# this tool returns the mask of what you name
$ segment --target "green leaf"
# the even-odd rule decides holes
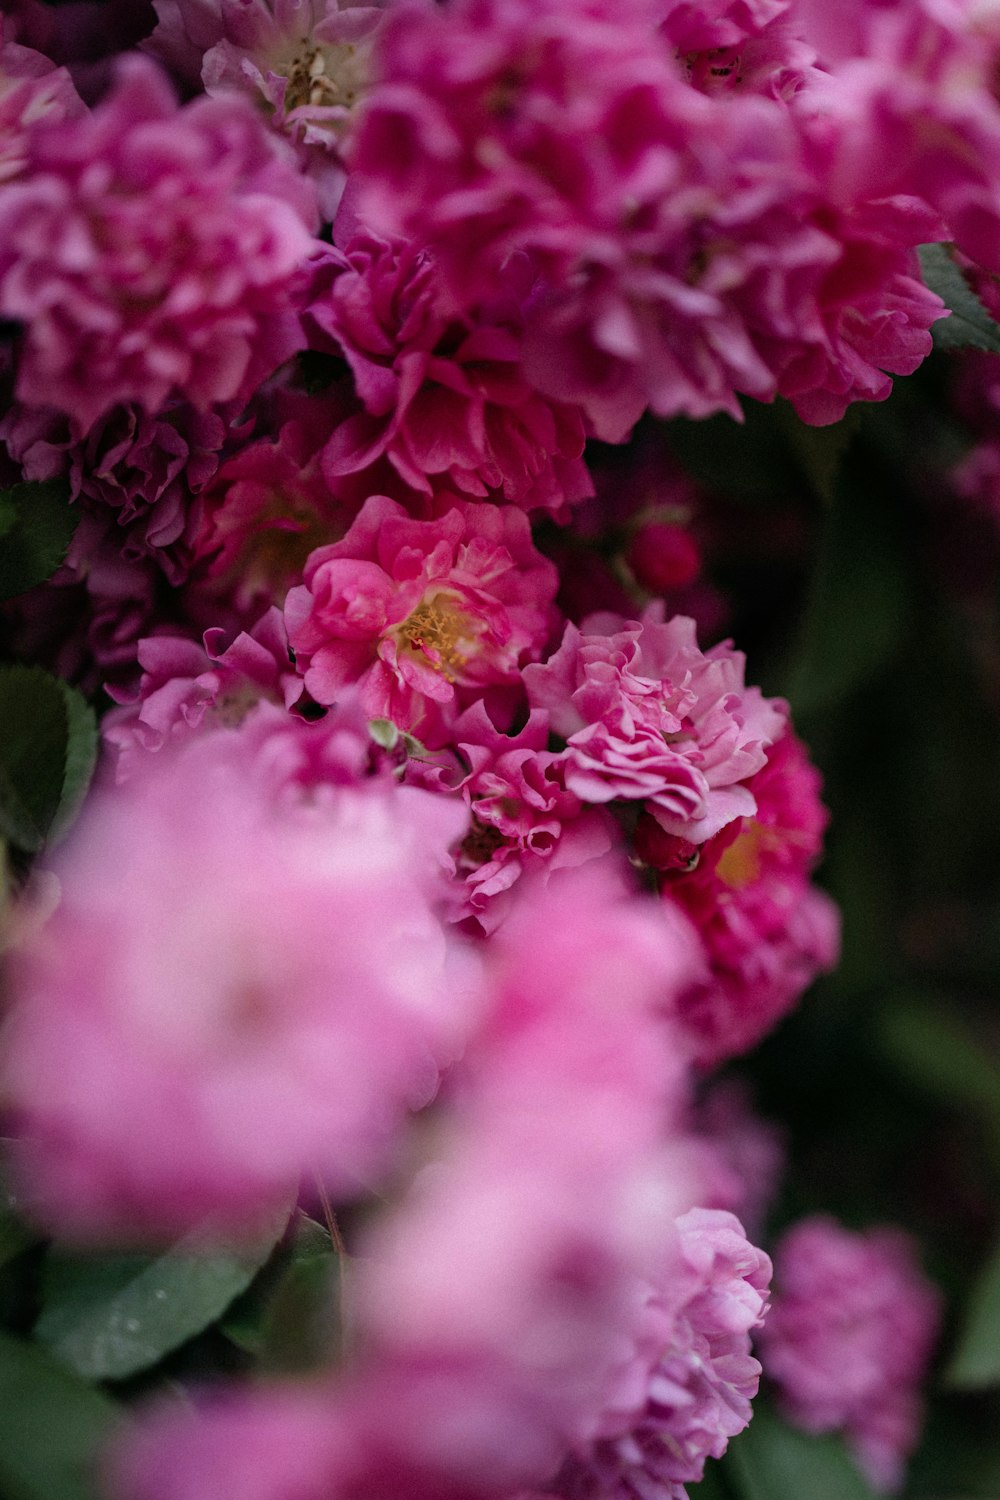
[[[70,1256],[51,1251],[44,1278],[42,1312],[35,1330],[37,1338],[61,1361],[83,1377],[100,1380],[121,1379],[149,1368],[215,1322],[238,1295],[244,1292],[271,1253],[287,1222],[287,1208],[250,1242],[226,1252],[210,1247],[201,1231],[188,1236],[162,1255]]]
[[[950,316],[937,322],[932,330],[936,347],[947,350],[974,348],[985,352],[1000,353],[1000,329],[969,285],[952,257],[948,246],[941,244],[920,246],[918,252],[924,281],[930,290],[936,293],[951,311]]]
[[[69,503],[69,488],[62,479],[18,484],[0,495],[5,514],[14,513],[5,527],[0,517],[0,535],[4,539],[0,550],[0,599],[12,598],[47,580],[64,560],[79,518]]]
[[[4,1265],[23,1250],[38,1242],[41,1236],[20,1218],[18,1200],[10,1186],[4,1164],[0,1160],[0,1266]]]
[[[860,406],[855,402],[838,422],[819,427],[802,422],[789,403],[778,401],[775,408],[777,419],[804,474],[819,497],[828,505],[833,502],[838,481],[844,459],[858,431],[861,419]]]
[[[739,1500],[874,1500],[871,1491],[838,1438],[807,1436],[785,1424],[765,1405],[759,1401],[754,1404],[754,1416],[747,1430],[731,1443],[723,1464],[726,1477]]]
[[[905,552],[893,514],[874,496],[841,483],[838,503],[827,512],[813,579],[786,688],[795,713],[805,714],[828,710],[886,670],[901,646],[907,621],[909,599],[903,561]]]
[[[298,1374],[321,1368],[335,1360],[341,1348],[340,1303],[341,1261],[325,1228],[299,1212],[292,1257],[267,1306],[262,1325],[261,1360],[264,1368],[277,1373]]]
[[[944,1002],[929,996],[903,995],[892,998],[886,1005],[880,1022],[879,1035],[883,1050],[898,1070],[951,1108],[964,1108],[977,1114],[991,1137],[996,1151],[1000,1154],[1000,1065],[960,1020],[950,1013]]]
[[[67,701],[61,683],[40,668],[16,665],[0,668],[0,834],[27,852],[38,851],[59,808],[66,776],[69,729]]]
[[[47,836],[52,843],[62,837],[76,817],[90,784],[97,761],[98,745],[97,719],[94,711],[79,692],[64,682],[59,682],[66,708],[67,732],[64,775],[60,800]]]
[[[260,1360],[266,1370],[283,1373],[304,1373],[330,1364],[340,1352],[340,1261],[327,1230],[300,1210],[295,1215],[285,1244],[244,1296],[235,1303],[220,1324],[220,1331],[242,1350]]]
[[[0,669],[0,836],[27,852],[35,853],[48,838],[58,838],[72,821],[88,788],[97,756],[97,727],[94,712],[77,691],[38,667],[11,664]]]
[[[967,1309],[964,1326],[955,1351],[943,1377],[945,1384],[954,1389],[979,1389],[1000,1386],[1000,1243],[976,1282]]]
[[[37,1347],[0,1333],[0,1490],[5,1500],[97,1500],[92,1475],[101,1450],[119,1422],[119,1410],[106,1395],[80,1382]]]

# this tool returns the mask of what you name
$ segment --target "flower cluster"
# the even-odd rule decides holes
[[[152,0],[122,57],[87,6],[58,43],[43,7],[23,0],[0,25],[0,481],[0,534],[33,564],[0,605],[0,650],[16,680],[49,685],[65,742],[50,779],[70,802],[87,750],[85,693],[100,714],[97,780],[66,843],[49,850],[37,806],[3,801],[35,743],[0,761],[0,829],[18,897],[0,932],[10,949],[0,1094],[25,1210],[54,1236],[83,1246],[156,1243],[189,1233],[252,1239],[264,1216],[323,1210],[344,1257],[342,1345],[294,1388],[223,1392],[140,1418],[106,1460],[113,1500],[358,1500],[682,1500],[749,1422],[763,1359],[794,1421],[810,1430],[843,1429],[878,1486],[895,1485],[918,1426],[917,1389],[932,1335],[931,1297],[898,1240],[803,1225],[782,1247],[774,1315],[763,1233],[783,1146],[720,1066],[758,1046],[838,957],[838,909],[814,882],[827,822],[820,779],[784,699],[762,691],[713,548],[712,504],[655,419],[701,419],[779,398],[807,456],[812,434],[921,364],[944,303],[922,280],[916,246],[954,240],[972,281],[1000,272],[1000,106],[993,91],[1000,40],[964,0],[839,4],[837,33],[814,0]],[[292,1227],[251,1295],[270,1297]],[[44,546],[24,548],[35,500]]]

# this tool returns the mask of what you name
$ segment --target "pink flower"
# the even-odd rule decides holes
[[[746,784],[756,804],[756,813],[734,820],[695,851],[691,842],[665,836],[661,827],[652,821],[636,830],[638,854],[663,871],[660,885],[665,897],[679,905],[702,935],[710,976],[681,999],[681,1015],[699,1062],[706,1067],[751,1048],[796,1002],[818,973],[834,967],[839,951],[839,918],[831,900],[810,885],[810,874],[819,856],[828,815],[820,800],[820,777],[790,729],[768,749],[766,763]]]
[[[470,827],[455,855],[455,877],[459,883],[455,920],[470,919],[483,931],[490,934],[508,914],[518,881],[525,875],[534,875],[537,889],[551,873],[604,857],[615,843],[613,822],[600,810],[585,811],[579,799],[565,787],[566,754],[548,751],[548,716],[533,710],[521,731],[512,735],[498,732],[480,699],[462,714],[451,730],[454,748],[450,764],[411,762],[406,773],[411,783],[461,793],[471,813]]]
[[[58,68],[39,52],[10,40],[5,31],[5,19],[0,15],[0,184],[11,182],[22,175],[28,158],[30,136],[33,129],[42,119],[51,122],[79,119],[86,111],[65,68]]]
[[[784,1172],[786,1153],[784,1131],[772,1121],[760,1117],[753,1109],[750,1091],[744,1080],[731,1076],[715,1080],[692,1112],[692,1125],[698,1140],[713,1157],[713,1169],[706,1172],[708,1189],[703,1191],[703,1205],[732,1211],[744,1226],[749,1237],[758,1238]]]
[[[104,1464],[102,1492],[111,1500],[206,1500],[277,1500],[277,1496],[295,1496],[295,1500],[335,1500],[351,1471],[352,1431],[337,1411],[327,1390],[270,1390],[220,1395],[195,1407],[179,1403],[154,1407],[116,1440]]]
[[[417,1470],[493,1490],[539,1484],[555,1472],[568,1445],[589,1439],[642,1311],[644,1276],[661,1261],[674,1216],[691,1187],[663,1155],[662,1144],[683,1098],[683,1065],[657,1010],[663,992],[687,981],[697,954],[683,926],[661,927],[655,907],[630,895],[618,872],[592,866],[525,893],[484,951],[492,972],[491,1003],[451,1083],[451,1105],[435,1137],[435,1157],[418,1176],[401,1208],[376,1228],[358,1265],[358,1337],[370,1351],[388,1393],[380,1409],[393,1411],[389,1441],[407,1449]]]
[[[312,245],[310,192],[260,126],[250,107],[237,100],[198,100],[179,111],[167,86],[150,64],[132,57],[123,61],[116,89],[86,120],[37,129],[31,138],[30,171],[0,196],[0,314],[23,324],[16,394],[28,404],[55,406],[69,415],[83,434],[116,404],[134,401],[152,415],[171,397],[184,396],[201,411],[220,401],[244,398],[301,344],[288,299],[291,276]]]
[[[476,993],[474,973],[447,941],[432,905],[441,895],[439,869],[466,820],[462,804],[377,780],[358,786],[331,784],[324,792],[290,781],[289,739],[328,742],[329,731],[283,717],[277,739],[272,716],[257,709],[239,730],[220,729],[189,742],[180,754],[156,756],[125,785],[97,792],[55,865],[61,898],[49,921],[15,954],[3,1075],[4,1095],[25,1138],[24,1190],[28,1203],[63,1235],[84,1238],[177,1233],[207,1216],[224,1228],[243,1229],[269,1203],[295,1193],[300,1175],[317,1173],[335,1195],[355,1194],[387,1168],[406,1111],[426,1104],[436,1089],[439,1070],[459,1049]]]
[[[251,444],[223,464],[195,510],[191,539],[195,586],[232,599],[239,612],[250,615],[269,604],[281,604],[290,585],[299,580],[308,557],[318,547],[343,537],[357,508],[337,497],[322,477],[311,436],[300,421],[287,421],[274,440],[262,439]]]
[[[940,1311],[939,1295],[920,1270],[913,1243],[903,1232],[884,1227],[856,1235],[825,1216],[801,1221],[786,1233],[777,1250],[774,1305],[759,1342],[766,1375],[779,1386],[785,1410],[795,1424],[810,1432],[841,1430],[874,1489],[891,1493],[902,1485],[905,1463],[919,1436],[922,1414],[919,1390],[937,1333]]]
[[[324,218],[333,219],[345,179],[342,153],[353,113],[370,82],[372,49],[388,0],[242,0],[155,0],[159,22],[147,48],[177,67],[193,83],[202,83],[209,96],[239,90],[271,112],[273,126],[296,143],[304,169],[315,181]]]
[[[617,800],[640,801],[662,829],[699,845],[737,818],[752,815],[756,803],[747,782],[765,763],[766,749],[784,728],[786,708],[779,700],[765,700],[757,689],[744,686],[744,658],[725,643],[702,653],[696,644],[694,622],[681,616],[665,622],[662,608],[653,604],[638,621],[627,622],[615,616],[593,616],[581,629],[568,624],[561,647],[546,663],[525,668],[524,678],[532,705],[548,710],[553,730],[567,740],[566,786],[584,802],[602,804]]]
[[[656,1290],[650,1290],[632,1381],[641,1387],[637,1410],[607,1412],[604,1431],[591,1449],[571,1459],[556,1482],[556,1492],[573,1500],[629,1500],[654,1493],[666,1500],[687,1500],[686,1484],[700,1481],[707,1456],[722,1457],[730,1440],[748,1425],[761,1367],[750,1353],[750,1332],[763,1322],[771,1273],[769,1257],[748,1242],[737,1218],[721,1210],[692,1209],[677,1221],[678,1255]],[[624,1403],[626,1386],[617,1396]]]
[[[353,375],[359,409],[337,425],[323,453],[324,472],[331,478],[364,469],[384,454],[408,486],[429,497],[442,486],[472,497],[498,496],[525,509],[560,511],[593,491],[583,460],[584,428],[579,410],[534,391],[520,368],[524,313],[512,290],[471,314],[462,314],[447,291],[432,256],[411,243],[383,239],[357,227],[340,250],[324,250],[314,259],[302,316],[311,346],[345,355]]]
[[[556,580],[555,568],[535,550],[524,513],[513,508],[457,502],[447,513],[432,521],[413,521],[395,501],[376,495],[368,500],[343,541],[314,551],[305,567],[305,584],[290,591],[285,605],[291,645],[307,689],[318,703],[333,703],[347,684],[358,683],[367,711],[426,737],[443,718],[485,690],[516,687],[523,664],[538,657],[549,634]]]
[[[230,441],[238,411],[199,412],[184,403],[173,403],[152,416],[133,406],[117,407],[97,421],[82,440],[75,440],[68,420],[57,411],[14,404],[0,422],[0,435],[12,457],[21,464],[26,479],[44,479],[66,472],[72,498],[105,524],[105,534],[127,562],[152,558],[174,586],[185,582],[190,568],[189,520],[194,498],[212,478]]]
[[[143,672],[136,697],[110,689],[110,695],[121,706],[105,715],[101,725],[104,744],[115,749],[116,776],[121,781],[141,771],[146,755],[183,739],[208,725],[237,725],[260,699],[282,702],[289,709],[301,695],[302,684],[292,665],[281,613],[272,605],[249,633],[243,632],[227,642],[225,630],[206,630],[203,647],[184,637],[161,635],[139,641],[136,655]]]

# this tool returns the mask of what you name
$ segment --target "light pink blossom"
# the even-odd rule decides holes
[[[831,1219],[819,1216],[801,1221],[785,1234],[776,1253],[774,1303],[759,1344],[766,1375],[778,1385],[786,1412],[795,1424],[810,1432],[842,1431],[873,1488],[890,1493],[902,1487],[905,1463],[919,1436],[923,1412],[919,1391],[937,1333],[941,1299],[918,1265],[914,1243],[902,1232],[887,1227],[854,1234]]]
[[[744,658],[725,643],[702,653],[696,643],[694,622],[682,616],[664,622],[662,606],[650,605],[640,621],[627,622],[611,615],[586,619],[582,630],[568,624],[560,648],[547,662],[525,668],[524,678],[532,706],[547,709],[553,730],[567,741],[566,786],[585,802],[640,801],[662,830],[700,845],[736,818],[752,815],[756,803],[747,782],[765,764],[766,749],[784,729],[786,710],[780,700],[769,700],[744,683]]]
[[[234,0],[155,0],[159,23],[146,46],[212,96],[239,90],[271,112],[272,126],[295,142],[304,170],[315,181],[324,218],[333,219],[345,179],[343,155],[353,113],[370,84],[373,48],[388,0]]]
[[[677,1256],[657,1288],[650,1289],[632,1382],[641,1388],[637,1411],[608,1411],[600,1438],[591,1449],[570,1460],[554,1486],[557,1493],[578,1500],[634,1500],[654,1493],[666,1500],[687,1500],[686,1484],[700,1481],[707,1456],[722,1457],[730,1440],[748,1425],[762,1367],[750,1354],[750,1333],[764,1321],[771,1271],[769,1257],[748,1242],[736,1217],[721,1210],[691,1209],[678,1220]],[[617,1397],[625,1405],[627,1384]]]
[[[433,907],[441,891],[434,867],[464,830],[462,803],[383,782],[329,787],[325,795],[290,783],[287,740],[325,738],[323,729],[282,716],[279,739],[260,708],[237,730],[221,729],[188,742],[180,754],[155,756],[125,785],[97,792],[54,866],[61,898],[49,921],[14,956],[3,1068],[4,1096],[24,1138],[26,1202],[63,1235],[85,1238],[177,1233],[210,1216],[218,1225],[244,1229],[268,1203],[296,1192],[300,1175],[317,1173],[337,1196],[368,1187],[388,1165],[406,1111],[427,1103],[468,1028],[475,991],[472,973],[447,941]]]
[[[279,702],[289,709],[301,695],[303,685],[292,664],[280,610],[272,606],[249,632],[241,632],[231,641],[219,627],[205,632],[203,645],[183,636],[159,635],[139,641],[136,654],[143,673],[135,696],[109,688],[110,695],[119,706],[103,717],[101,729],[105,745],[113,749],[117,779],[124,781],[140,770],[146,756],[211,725],[238,725],[254,705],[262,699]]]

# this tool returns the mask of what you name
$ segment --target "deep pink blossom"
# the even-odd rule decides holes
[[[785,1234],[776,1253],[774,1304],[760,1341],[765,1374],[779,1386],[784,1407],[793,1422],[810,1432],[842,1431],[871,1484],[878,1492],[893,1492],[902,1485],[905,1463],[919,1436],[923,1412],[919,1391],[937,1333],[941,1299],[919,1267],[914,1244],[903,1232],[886,1227],[855,1234],[826,1217],[803,1220]]]
[[[433,521],[412,520],[398,504],[382,495],[370,498],[342,541],[316,550],[307,561],[304,584],[289,592],[286,604],[289,639],[308,691],[318,703],[332,704],[347,684],[358,683],[368,712],[424,735],[445,715],[492,688],[515,688],[524,663],[538,658],[550,632],[556,577],[554,567],[534,548],[525,514],[515,508],[460,502]]]
[[[476,988],[432,910],[441,890],[435,869],[464,828],[463,804],[377,779],[359,786],[331,786],[325,796],[289,781],[288,739],[325,739],[323,726],[304,725],[265,704],[237,730],[221,729],[188,742],[180,754],[152,756],[130,782],[97,793],[54,866],[61,884],[59,906],[14,956],[3,1071],[3,1093],[24,1138],[26,1202],[62,1234],[88,1238],[176,1233],[207,1217],[242,1229],[272,1200],[295,1194],[302,1173],[319,1173],[334,1194],[355,1194],[386,1169],[406,1110],[427,1103],[468,1026]]]
[[[739,393],[765,400],[786,393],[808,421],[829,421],[853,399],[882,399],[889,389],[885,372],[910,372],[930,349],[928,326],[944,309],[914,275],[912,236],[883,243],[867,201],[888,191],[840,196],[828,144],[818,145],[790,104],[811,93],[815,69],[788,26],[748,60],[750,86],[704,92],[696,56],[686,77],[667,31],[657,30],[655,8],[636,0],[610,11],[583,0],[461,0],[448,8],[408,7],[388,20],[382,52],[385,74],[359,129],[356,157],[367,211],[380,226],[409,233],[432,249],[462,306],[480,304],[512,256],[525,255],[537,278],[524,344],[525,371],[541,392],[583,407],[598,437],[620,441],[647,405],[659,415],[740,414]],[[767,7],[710,10],[700,35],[705,42],[755,25]],[[674,15],[680,36],[694,23],[687,11]]]
[[[768,749],[766,763],[747,783],[757,811],[734,820],[695,851],[690,842],[666,836],[657,823],[644,823],[637,831],[637,852],[663,872],[661,886],[665,897],[677,903],[697,927],[704,946],[711,976],[682,999],[682,1016],[700,1062],[706,1066],[750,1049],[795,1003],[817,974],[835,966],[839,950],[839,917],[830,899],[809,883],[819,856],[828,815],[820,799],[820,778],[800,741],[788,730]]]
[[[635,1500],[654,1493],[666,1500],[687,1500],[686,1484],[700,1481],[707,1456],[722,1457],[730,1440],[748,1425],[761,1366],[750,1354],[750,1332],[763,1322],[771,1273],[769,1257],[749,1243],[737,1218],[722,1210],[692,1209],[678,1220],[677,1255],[657,1288],[650,1288],[632,1381],[640,1390],[636,1411],[627,1411],[628,1383],[617,1395],[625,1410],[609,1410],[598,1442],[568,1463],[556,1483],[556,1492],[576,1500]]]
[[[308,556],[318,547],[341,539],[354,517],[357,508],[333,493],[321,474],[312,437],[303,424],[294,420],[284,423],[275,439],[262,438],[242,449],[222,466],[195,509],[190,543],[196,586],[230,599],[241,613],[251,615],[269,604],[281,604],[290,585],[299,581]]]
[[[786,708],[779,700],[768,700],[744,682],[744,658],[725,643],[702,653],[696,643],[694,622],[681,616],[664,622],[662,606],[650,605],[641,621],[626,622],[615,616],[593,616],[581,629],[568,624],[561,647],[547,662],[524,669],[530,703],[549,712],[552,728],[567,741],[566,786],[585,802],[640,801],[662,830],[700,845],[736,818],[752,815],[756,803],[747,782],[764,765],[767,748],[784,730]]]
[[[351,368],[359,408],[338,424],[323,452],[323,470],[333,478],[366,468],[384,454],[408,486],[430,497],[440,487],[477,498],[493,494],[521,507],[559,511],[593,491],[582,457],[585,429],[578,409],[538,394],[521,369],[525,287],[519,300],[513,288],[470,314],[461,313],[445,287],[433,257],[412,243],[382,238],[357,227],[340,249],[323,249],[314,257],[309,285],[302,295],[304,325],[312,347],[343,354]]]
[[[549,751],[548,716],[539,710],[531,712],[523,728],[513,735],[498,732],[481,699],[468,708],[452,725],[453,752],[408,763],[407,780],[441,790],[460,793],[470,810],[470,828],[455,853],[456,920],[471,919],[486,933],[493,931],[510,909],[519,879],[532,875],[537,889],[550,874],[604,857],[615,844],[615,825],[602,809],[586,809],[565,784],[566,754]]]
[[[116,90],[85,120],[37,128],[31,138],[30,169],[0,197],[0,315],[23,324],[16,394],[28,404],[54,406],[68,414],[83,433],[118,403],[135,402],[153,415],[169,397],[183,396],[199,409],[247,395],[302,343],[288,300],[291,276],[310,248],[311,193],[243,100],[198,100],[179,111],[165,82],[151,64],[132,57],[122,63]]]
[[[371,52],[388,0],[237,0],[155,0],[159,21],[147,48],[166,60],[191,82],[203,85],[209,96],[239,90],[270,112],[273,126],[296,143],[304,169],[316,183],[324,218],[333,219],[345,179],[343,152],[355,108],[368,88],[372,67]]]
[[[194,498],[213,477],[225,449],[233,440],[237,413],[233,408],[199,412],[185,403],[172,403],[152,416],[133,406],[117,407],[97,421],[83,439],[75,439],[68,419],[56,411],[14,403],[0,422],[0,438],[29,481],[66,475],[71,497],[103,523],[103,534],[118,547],[125,562],[153,559],[173,586],[185,581],[191,565],[190,526]]]

